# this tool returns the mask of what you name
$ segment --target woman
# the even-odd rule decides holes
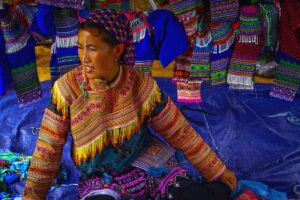
[[[59,166],[63,145],[66,141],[67,133],[69,126],[73,137],[72,154],[72,159],[82,175],[78,185],[79,192],[82,199],[193,199],[197,198],[210,199],[227,199],[232,188],[236,187],[236,178],[233,172],[226,168],[224,164],[188,123],[172,101],[162,93],[155,82],[150,76],[137,71],[130,67],[134,60],[134,51],[128,21],[122,13],[111,10],[101,10],[91,16],[81,24],[78,35],[78,52],[82,65],[70,71],[55,82],[52,92],[52,100],[45,112],[31,165],[24,193],[24,199],[44,199]],[[181,150],[185,156],[203,175],[210,182],[220,177],[221,182],[217,182],[201,185],[191,179],[189,173],[177,160],[172,149],[150,134],[147,126],[151,126],[175,148]]]

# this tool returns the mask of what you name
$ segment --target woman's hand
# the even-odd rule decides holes
[[[236,176],[234,172],[226,168],[226,169],[222,174],[220,177],[221,182],[222,182],[227,185],[233,190],[236,186],[237,184],[237,180]]]

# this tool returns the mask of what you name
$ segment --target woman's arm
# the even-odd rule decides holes
[[[186,158],[200,171],[207,181],[212,181],[220,177],[222,182],[226,183],[228,185],[232,188],[236,186],[236,180],[235,176],[233,172],[226,168],[224,164],[210,147],[196,131],[192,127],[187,121],[171,99],[167,97],[162,93],[162,102],[157,105],[155,110],[151,114],[151,119],[149,120],[151,127],[159,133],[176,149],[180,149],[184,154]]]
[[[40,128],[39,136],[36,145],[32,160],[29,168],[27,182],[24,190],[23,199],[46,199],[46,195],[57,172],[59,167],[62,155],[63,146],[66,142],[69,125],[69,119],[65,117],[57,110],[57,106],[51,101],[48,106],[45,110],[42,122]]]

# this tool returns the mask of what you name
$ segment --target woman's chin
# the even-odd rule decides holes
[[[90,80],[95,79],[98,77],[96,76],[95,75],[86,73],[86,78]]]

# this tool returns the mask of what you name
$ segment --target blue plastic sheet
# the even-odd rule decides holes
[[[292,190],[295,185],[300,184],[300,127],[295,120],[291,122],[290,115],[281,114],[289,112],[295,117],[300,119],[300,100],[299,91],[294,102],[288,102],[278,99],[269,97],[269,92],[272,85],[264,84],[255,84],[255,91],[233,91],[228,89],[228,86],[212,86],[206,83],[202,83],[202,93],[203,103],[199,104],[186,104],[176,103],[181,109],[184,114],[194,127],[211,146],[230,168],[235,171],[240,179],[262,182],[270,187],[279,191],[288,193],[288,197],[294,197]],[[1,112],[0,119],[1,124],[0,133],[0,148],[27,155],[32,155],[37,137],[37,130],[41,122],[44,110],[50,98],[50,82],[42,82],[43,94],[43,99],[30,105],[20,108],[19,107],[16,96],[14,92],[8,92],[6,96],[1,97],[0,102],[0,108]],[[70,135],[64,149],[62,164],[71,176],[65,184],[74,184],[78,180],[79,175],[70,158]],[[170,79],[164,78],[156,78],[158,84],[165,93],[170,96],[176,102],[176,86],[172,84]],[[70,194],[77,195],[75,191],[76,186],[72,185],[68,187],[55,188],[49,194],[49,199],[63,199],[63,195]],[[280,116],[272,117],[279,114]]]

